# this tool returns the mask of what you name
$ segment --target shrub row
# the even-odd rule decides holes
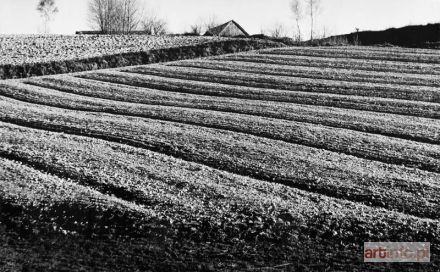
[[[231,53],[273,47],[284,46],[280,43],[255,39],[237,39],[233,40],[211,42],[195,45],[162,49],[158,49],[131,53],[126,53],[81,59],[40,63],[29,63],[21,65],[6,65],[0,66],[0,79],[23,78],[29,77],[77,72],[100,69],[113,68],[134,65],[140,65],[160,62],[171,61]]]

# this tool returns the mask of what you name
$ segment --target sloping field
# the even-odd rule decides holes
[[[108,55],[122,54],[164,48],[188,46],[205,42],[220,41],[225,41],[225,38],[211,37],[156,36],[142,35],[40,35],[0,35],[0,41],[1,45],[0,50],[0,65],[20,65],[24,63],[44,63],[56,61],[101,57]]]
[[[154,63],[230,53],[283,46],[283,44],[264,40],[214,37],[176,36],[167,35],[163,36],[139,35],[77,35],[73,36],[55,35],[46,35],[42,36],[34,35],[0,35],[0,79],[8,79],[76,72]]]
[[[338,48],[283,48],[119,69],[0,82],[0,228],[1,232],[0,265],[5,271],[78,271],[82,270],[125,271],[300,271],[438,271],[440,267],[440,84],[437,63],[440,57],[429,50],[361,48],[342,47]],[[370,241],[431,242],[431,264],[364,264],[362,243]]]

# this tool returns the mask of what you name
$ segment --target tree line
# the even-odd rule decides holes
[[[90,0],[89,5],[89,21],[92,27],[97,30],[107,34],[120,33],[129,33],[136,30],[141,30],[145,32],[145,34],[156,35],[161,35],[166,33],[167,29],[166,21],[153,14],[144,14],[141,10],[138,0]]]
[[[125,33],[129,33],[136,30],[140,30],[149,35],[162,35],[167,33],[167,22],[153,13],[145,14],[141,8],[139,0],[89,0],[88,20],[93,29],[106,34]],[[40,14],[43,20],[44,33],[49,33],[49,24],[53,19],[55,15],[59,11],[54,0],[38,0],[37,10]]]
[[[291,33],[293,33],[293,37],[297,42],[302,41],[308,38],[311,40],[317,39],[316,28],[316,23],[317,17],[321,11],[321,0],[291,0],[289,4],[293,16],[294,26]],[[288,36],[289,29],[283,24],[278,22],[270,27],[269,29],[261,29],[260,33],[269,36],[276,38],[280,38]],[[306,35],[306,31],[303,31],[305,24],[306,19],[309,24],[309,28]],[[326,30],[324,27],[324,32],[320,38],[326,36]]]
[[[146,14],[141,8],[139,0],[89,0],[88,15],[89,22],[93,29],[106,34],[125,33],[129,33],[136,30],[140,30],[149,35],[162,35],[167,33],[167,22],[153,13]],[[303,30],[303,20],[306,19],[310,24],[310,40],[315,40],[315,28],[316,18],[320,11],[321,4],[321,0],[290,0],[290,9],[293,15],[294,23],[295,24],[294,37],[297,41],[302,41],[305,37]],[[38,0],[37,10],[40,12],[44,22],[44,32],[48,33],[49,23],[58,10],[55,4],[55,0]],[[201,35],[209,29],[220,24],[215,15],[205,20],[200,19],[190,27],[188,34],[197,35]],[[280,37],[287,36],[285,26],[279,23],[268,31],[268,35],[275,37]]]
[[[315,36],[315,23],[318,12],[319,13],[321,6],[321,0],[292,0],[290,4],[291,11],[292,11],[295,23],[296,29],[296,33],[295,38],[299,41],[303,40],[303,35],[301,27],[302,22],[305,17],[309,17],[310,23],[310,41],[314,40]]]

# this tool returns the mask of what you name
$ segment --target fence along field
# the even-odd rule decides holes
[[[361,266],[362,257],[359,253],[365,240],[410,240],[431,242],[432,263],[424,269],[438,269],[439,238],[440,136],[439,106],[440,90],[435,63],[438,58],[431,50],[394,49],[389,52],[383,49],[342,47],[338,48],[282,48],[193,60],[4,82],[0,83],[0,163],[6,172],[9,182],[2,185],[3,207],[16,207],[21,210],[9,216],[9,225],[51,234],[43,243],[58,243],[60,254],[66,256],[73,247],[88,247],[87,252],[74,256],[86,267],[102,259],[98,253],[101,247],[111,246],[116,258],[103,266],[109,270],[137,265],[145,269],[159,267],[195,269],[209,269],[259,267],[288,263],[332,261],[336,267],[348,270]],[[136,263],[124,256],[138,256],[141,250],[145,256],[160,256],[161,262]],[[22,242],[31,258],[38,258],[37,246],[29,239]],[[318,71],[311,60],[315,60],[327,70]],[[87,236],[97,240],[94,246],[87,243]],[[76,241],[65,242],[68,235],[77,237]],[[363,268],[381,268],[370,265]],[[323,263],[319,268],[329,267]]]

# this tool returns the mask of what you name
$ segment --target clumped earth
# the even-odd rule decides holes
[[[155,49],[186,46],[207,42],[228,40],[227,38],[198,36],[159,36],[137,35],[46,35],[39,36],[34,35],[0,35],[0,65],[19,65],[25,63],[36,63],[87,58],[126,53],[130,53]]]
[[[85,71],[139,65],[217,55],[243,51],[284,46],[284,44],[267,40],[254,39],[193,36],[157,36],[137,35],[79,36],[0,36],[0,79],[10,79]]]
[[[271,49],[159,64],[0,82],[0,267],[6,271],[393,271],[439,271],[440,213],[440,120],[439,56],[428,50],[393,48],[357,47],[315,48],[293,47]],[[367,264],[363,262],[363,243],[377,241],[431,242],[431,264]]]

